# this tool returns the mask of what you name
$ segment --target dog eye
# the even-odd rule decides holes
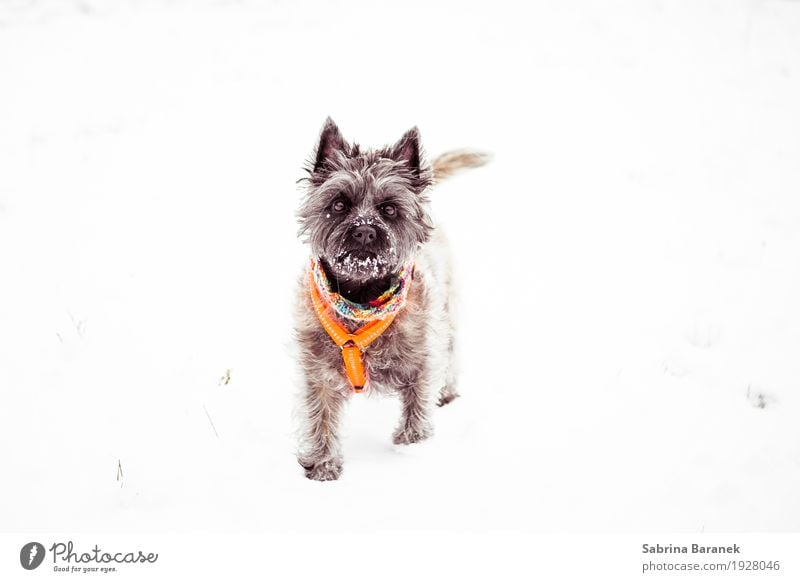
[[[385,204],[381,206],[381,211],[385,216],[392,217],[397,214],[397,209],[395,205],[391,204]]]
[[[345,201],[341,199],[338,199],[333,202],[331,209],[335,212],[339,213],[343,212],[347,209],[347,205]]]

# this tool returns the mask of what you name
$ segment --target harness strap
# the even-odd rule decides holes
[[[322,326],[335,344],[341,348],[345,371],[354,392],[359,393],[363,392],[367,381],[363,360],[363,350],[377,339],[392,323],[396,316],[396,312],[388,315],[384,318],[371,321],[352,333],[348,332],[336,319],[332,313],[332,309],[323,299],[316,284],[313,273],[309,274],[309,288],[315,312]]]

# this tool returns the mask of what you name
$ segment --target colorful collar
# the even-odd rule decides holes
[[[324,303],[331,306],[340,317],[355,321],[367,322],[385,318],[400,311],[405,304],[413,271],[413,264],[403,267],[392,286],[378,298],[365,304],[352,302],[333,290],[319,261],[311,258],[311,273],[316,286]]]
[[[323,328],[336,345],[341,348],[345,373],[354,391],[358,393],[364,391],[367,383],[367,377],[363,361],[363,350],[378,338],[390,326],[405,303],[413,270],[413,265],[402,270],[398,278],[398,282],[379,298],[365,306],[348,301],[336,293],[331,291],[324,273],[318,261],[312,260],[308,280],[309,290],[315,312]],[[352,333],[343,327],[336,317],[336,313],[342,314],[342,309],[346,309],[347,317],[351,319],[360,319],[366,323]]]

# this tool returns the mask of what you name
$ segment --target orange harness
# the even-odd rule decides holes
[[[349,333],[334,317],[330,305],[326,304],[316,285],[313,274],[309,276],[309,289],[315,311],[322,326],[337,346],[341,348],[346,374],[354,392],[359,393],[363,392],[367,381],[363,361],[363,350],[378,338],[392,323],[397,315],[393,313],[382,319],[377,319],[369,322],[353,333]]]

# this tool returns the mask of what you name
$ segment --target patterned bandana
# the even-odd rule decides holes
[[[365,322],[384,318],[400,311],[405,304],[413,271],[413,264],[405,265],[398,274],[391,287],[378,298],[365,304],[352,302],[333,290],[319,261],[312,258],[310,267],[313,278],[322,298],[326,304],[332,306],[339,316],[352,320]]]

